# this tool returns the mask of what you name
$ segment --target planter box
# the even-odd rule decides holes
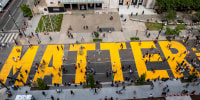
[[[102,42],[102,39],[93,39],[93,42]]]
[[[38,87],[31,87],[30,90],[42,90]],[[48,86],[47,85],[46,89],[43,90],[49,90],[50,87]]]
[[[132,41],[139,40],[139,37],[131,37],[130,40]]]

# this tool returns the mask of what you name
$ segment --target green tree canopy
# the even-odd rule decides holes
[[[144,84],[146,76],[146,73],[144,73],[139,77],[138,82],[139,80],[140,84]]]
[[[171,8],[167,13],[166,18],[169,20],[173,20],[173,22],[176,18],[176,11],[172,10]]]
[[[46,88],[46,84],[41,78],[37,78],[37,83],[39,87],[41,90],[45,90]]]
[[[165,9],[169,10],[169,9],[177,7],[181,7],[185,8],[190,7],[194,9],[200,8],[200,0],[156,0],[156,5],[159,6],[160,9]]]
[[[31,15],[32,17],[32,12],[29,6],[30,5],[22,4],[24,5],[20,5],[20,8],[21,10],[25,15],[30,17]]]
[[[89,74],[89,79],[88,77],[89,83],[89,84],[92,88],[93,86],[94,88],[95,82],[93,75],[94,74]]]
[[[199,22],[200,20],[200,11],[199,11],[195,13],[194,16]]]

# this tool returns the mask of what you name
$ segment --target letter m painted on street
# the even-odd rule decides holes
[[[27,50],[24,54],[24,55],[21,54],[22,48],[22,46],[14,46],[9,56],[1,70],[0,75],[0,79],[4,80],[1,82],[6,83],[7,78],[11,72],[12,68],[13,70],[13,74],[10,75],[15,75],[19,68],[20,69],[20,73],[18,74],[22,74],[23,78],[18,75],[16,79],[22,79],[23,82],[26,83],[29,73],[31,69],[32,64],[36,54],[38,47],[39,46],[33,46]],[[23,85],[23,83],[21,82],[16,81],[15,84],[16,85]],[[13,57],[16,58],[17,61],[15,61],[14,62]],[[19,61],[18,57],[22,58]],[[17,48],[20,51],[18,52],[17,53]],[[25,70],[27,70],[27,74],[26,75]]]

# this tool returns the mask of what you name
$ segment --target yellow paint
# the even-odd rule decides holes
[[[81,68],[77,67],[76,72],[75,79],[75,83],[86,82],[85,74],[86,68],[85,70],[87,63],[86,59],[87,53],[87,51],[90,50],[95,50],[95,43],[90,43],[92,44],[80,44],[70,45],[70,51],[77,51],[77,58],[76,65],[78,66],[78,63],[80,64],[80,67]],[[81,49],[81,45],[83,48],[84,49]],[[82,73],[81,71],[82,69]]]
[[[197,49],[196,48],[192,48],[193,51],[197,51]]]
[[[3,81],[3,83],[5,83],[9,74],[11,69],[13,68],[13,76],[17,71],[17,69],[21,68],[20,72],[19,74],[22,74],[24,78],[22,78],[18,75],[17,79],[22,79],[25,84],[28,77],[29,74],[26,74],[25,71],[26,69],[28,73],[29,73],[31,69],[32,63],[36,54],[38,47],[39,46],[34,46],[28,49],[26,53],[21,58],[21,60],[18,59],[18,55],[19,57],[21,56],[21,52],[22,47],[20,46],[14,46],[9,56],[2,69],[1,68],[0,77]],[[23,83],[21,82],[17,82],[16,80],[15,85],[23,85]],[[17,61],[16,63],[13,59],[14,56],[17,60]],[[16,49],[19,49],[20,51],[20,52],[17,52]]]
[[[186,62],[189,66],[189,63],[185,60],[184,59],[186,55],[185,53],[184,55],[184,51],[187,49],[180,43],[175,41],[167,42],[169,41],[159,41],[159,43],[164,54],[166,58],[169,56],[172,58],[173,57],[175,57],[175,60],[171,61],[173,60],[168,60],[168,63],[170,67],[172,72],[173,72],[175,78],[179,78],[183,76],[183,74],[176,73],[176,70],[177,62],[180,63],[184,60],[185,61],[184,65]],[[170,51],[167,47],[168,44],[172,44],[171,47],[172,48],[177,49],[178,51],[178,53],[174,54],[172,54],[171,49]],[[192,73],[193,68],[194,67],[190,66],[191,69],[190,74]],[[196,70],[196,71],[198,74],[200,73]]]
[[[142,55],[141,49],[146,48],[151,48],[153,46],[155,49],[155,46],[153,42],[141,42],[141,46],[137,44],[139,44],[139,42],[130,42],[130,43],[134,57],[136,66],[139,76],[140,76],[144,73],[146,73],[146,79],[155,79],[159,77],[160,75],[160,78],[167,78],[169,77],[167,71],[165,70],[156,70],[154,74],[153,71],[147,71],[146,65],[145,63],[145,59],[149,59],[148,58],[147,56],[143,61],[142,57],[143,59],[143,53]],[[155,57],[151,57],[150,60],[151,61],[158,61],[158,58],[161,57],[157,54],[155,55],[153,56]],[[162,59],[159,59],[159,61],[162,61]]]
[[[113,74],[114,76],[114,81],[123,81],[123,75],[121,67],[120,55],[119,54],[119,49],[122,49],[121,44],[122,43],[100,43],[101,50],[110,50],[111,62],[112,68],[115,72],[117,68],[117,73]],[[126,49],[126,45],[125,42],[122,42],[123,46],[123,49]],[[113,67],[113,62],[115,62],[115,64]]]
[[[52,83],[53,84],[55,83],[62,84],[62,73],[63,72],[59,71],[59,67],[61,70],[61,66],[63,63],[62,59],[63,57],[63,49],[62,51],[61,45],[52,45],[48,45],[41,60],[40,64],[41,64],[43,65],[38,67],[38,69],[39,73],[36,72],[34,79],[35,83],[37,79],[37,78],[41,78],[43,79],[45,75],[49,75],[53,74]],[[52,63],[53,66],[48,66],[52,57],[53,55],[53,62],[52,60],[53,65]],[[59,50],[57,50],[57,46],[59,47]],[[43,73],[41,70],[41,66],[42,67]],[[44,59],[45,63],[44,65],[43,61]],[[64,45],[62,45],[62,46],[64,49]],[[60,73],[60,76],[57,74]],[[54,68],[52,67],[54,66]]]
[[[200,53],[196,53],[195,52],[196,56],[200,56]]]

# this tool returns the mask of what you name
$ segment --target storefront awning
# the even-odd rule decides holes
[[[61,0],[62,5],[64,3],[101,3],[105,1],[103,0]]]

